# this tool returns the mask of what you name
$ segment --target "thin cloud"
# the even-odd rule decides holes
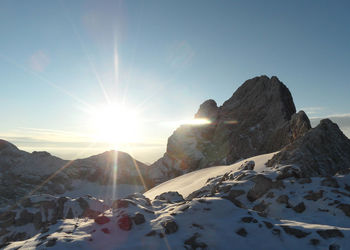
[[[38,50],[40,51],[36,51],[30,58],[29,61],[29,65],[31,69],[37,72],[43,72],[49,64],[50,63],[50,59],[47,53],[46,53],[42,50]]]
[[[310,115],[314,114],[318,114],[322,112],[324,112],[325,108],[323,107],[305,107],[300,109],[302,110],[309,114]]]

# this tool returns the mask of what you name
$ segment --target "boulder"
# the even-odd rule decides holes
[[[145,222],[145,218],[144,215],[138,212],[134,215],[133,220],[136,225],[143,224]]]
[[[128,215],[124,215],[119,219],[118,220],[118,224],[119,228],[125,231],[127,231],[131,230],[132,226],[132,222],[129,216]]]
[[[299,203],[295,206],[293,208],[294,211],[298,213],[300,213],[304,212],[306,208],[304,202],[301,202]]]
[[[350,204],[341,204],[337,205],[337,207],[338,208],[343,211],[346,216],[350,217]]]
[[[163,200],[170,203],[176,203],[184,201],[183,196],[177,192],[171,191],[160,194],[154,198],[160,200]]]
[[[237,169],[242,170],[253,170],[255,166],[255,162],[253,161],[246,161]]]
[[[289,198],[287,195],[280,195],[276,200],[276,202],[283,204],[288,204]]]
[[[237,234],[243,237],[246,237],[248,233],[247,232],[245,229],[246,228],[241,228],[237,230],[236,233]]]
[[[99,224],[100,225],[106,224],[106,223],[110,222],[110,219],[107,217],[103,215],[101,216],[99,216],[94,219],[95,223]]]
[[[259,174],[250,179],[252,180],[251,181],[255,182],[255,185],[248,191],[247,195],[247,199],[252,202],[261,197],[268,191],[273,188],[280,188],[284,187],[282,182],[280,181],[273,182],[275,181],[273,181],[269,178],[261,174]]]
[[[177,223],[173,220],[168,220],[164,222],[163,221],[162,225],[164,229],[166,234],[171,234],[177,232],[178,228],[178,227]]]
[[[205,249],[207,248],[207,244],[203,242],[198,242],[198,237],[200,237],[200,234],[196,233],[194,235],[189,238],[190,239],[185,240],[184,244],[190,247],[192,248],[190,249]],[[186,248],[187,250],[187,247]]]

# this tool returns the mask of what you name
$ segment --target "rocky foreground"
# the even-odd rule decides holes
[[[301,177],[287,173],[299,172],[290,166],[268,167],[260,162],[267,162],[273,155],[269,154],[251,158],[230,166],[214,167],[201,170],[179,177],[149,191],[144,194],[136,194],[117,200],[109,206],[91,197],[72,199],[65,197],[40,196],[32,197],[16,207],[3,213],[0,218],[2,229],[0,238],[5,249],[51,248],[56,249],[168,249],[230,249],[234,247],[238,249],[346,249],[350,233],[350,174],[338,174],[326,177]],[[215,175],[200,183],[186,188],[180,184],[204,175]],[[179,183],[172,187],[175,191],[164,192],[175,180]]]

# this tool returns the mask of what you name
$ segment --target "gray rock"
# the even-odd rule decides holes
[[[247,223],[252,223],[250,222],[257,223],[258,221],[256,219],[250,216],[246,216],[248,217],[242,217],[241,220],[242,222]]]
[[[289,198],[287,195],[282,195],[280,196],[275,200],[279,203],[284,204],[288,204]]]
[[[244,228],[241,228],[237,230],[236,233],[237,234],[243,237],[246,237],[248,233],[247,232]]]
[[[338,208],[343,211],[346,216],[350,217],[350,204],[341,204],[337,205],[337,207]]]
[[[189,238],[190,239],[185,240],[184,244],[191,247],[191,249],[205,249],[207,248],[207,244],[203,242],[198,242],[198,238],[200,237],[200,234],[196,233],[194,235]],[[187,247],[186,248],[187,250]]]
[[[317,230],[316,232],[324,239],[334,238],[335,237],[344,238],[344,235],[340,230],[336,229],[328,229],[324,230]]]
[[[293,210],[298,213],[300,213],[304,212],[306,208],[304,202],[300,202],[300,203],[293,207]]]
[[[57,241],[57,238],[51,238],[53,239],[49,239],[46,244],[45,246],[47,247],[51,247],[55,245]]]
[[[305,198],[303,199],[310,200],[316,201],[323,197],[323,192],[325,191],[321,190],[317,192],[310,191],[309,194],[308,194],[303,197]]]
[[[340,171],[349,168],[350,164],[350,141],[342,132],[337,125],[328,119],[323,119],[318,126],[306,132],[304,136],[300,137],[290,144],[285,147],[267,163],[267,167],[275,167],[281,165],[297,165],[300,169],[301,177],[326,176],[331,176]],[[332,184],[328,181],[325,181],[325,183]]]
[[[144,215],[138,212],[137,212],[132,219],[133,219],[133,220],[136,225],[143,224],[145,222],[145,218]]]
[[[71,207],[70,207],[65,217],[65,218],[69,219],[73,219],[74,217],[74,215]]]
[[[236,206],[240,208],[246,208],[246,207],[242,202],[235,198],[231,196],[223,196],[222,198],[226,199],[230,201]]]
[[[178,228],[178,226],[176,222],[172,220],[168,220],[163,223],[162,224],[163,228],[164,227],[166,235],[167,234],[171,234],[177,232]]]
[[[340,245],[336,244],[337,243],[333,243],[329,246],[329,250],[340,250],[341,249]]]
[[[313,238],[311,239],[310,240],[310,244],[315,245],[313,246],[319,245],[320,241],[319,239]]]
[[[228,195],[229,197],[236,198],[239,196],[243,195],[245,192],[244,190],[237,189],[234,189],[230,190],[230,191]]]
[[[273,181],[269,178],[263,175],[259,174],[258,174],[251,179],[251,181],[255,182],[255,185],[248,191],[247,195],[247,199],[252,202],[261,197],[268,191],[273,188],[280,188],[284,187],[282,182],[280,181],[273,182],[275,181]]]
[[[253,170],[255,166],[255,162],[253,161],[246,161],[237,169],[242,170]]]
[[[286,233],[294,236],[297,238],[303,238],[309,235],[310,234],[312,233],[309,232],[305,232],[299,229],[294,228],[287,226],[281,226]]]
[[[155,199],[162,200],[172,203],[176,203],[184,201],[183,196],[177,192],[170,191],[161,194],[155,197]]]
[[[273,224],[267,221],[263,221],[263,222],[268,229],[271,229],[273,226]]]
[[[270,204],[271,203],[265,203],[264,199],[263,201],[258,204],[252,207],[254,208],[251,208],[255,211],[260,212],[264,212]]]

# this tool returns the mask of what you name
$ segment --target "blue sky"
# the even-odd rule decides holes
[[[89,155],[109,149],[109,144],[100,142],[88,148],[91,118],[87,110],[111,101],[122,103],[139,113],[139,140],[132,143],[130,147],[121,149],[131,152],[138,159],[151,162],[164,153],[167,138],[177,126],[177,121],[191,118],[203,101],[212,97],[220,106],[245,80],[258,75],[275,75],[286,84],[292,93],[297,109],[305,109],[315,125],[320,117],[333,117],[349,137],[350,133],[350,86],[348,77],[350,53],[350,16],[348,12],[350,5],[347,1],[142,1],[32,1],[2,0],[0,4],[0,100],[1,110],[0,137],[11,141],[24,150],[46,150],[64,158],[70,158]]]

